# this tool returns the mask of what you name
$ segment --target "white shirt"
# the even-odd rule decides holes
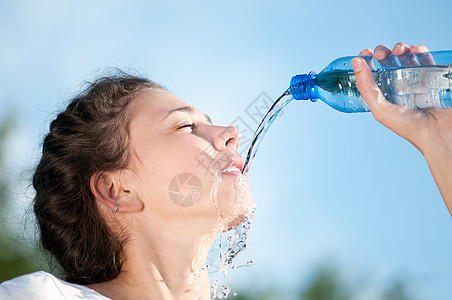
[[[61,300],[83,299],[96,300],[110,300],[110,299],[87,287],[82,285],[72,284],[57,278],[51,274],[43,271],[39,271],[37,272],[25,275],[3,282],[0,286],[0,300],[7,300],[11,299],[24,300],[34,299],[39,300]]]

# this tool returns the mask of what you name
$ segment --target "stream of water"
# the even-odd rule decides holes
[[[219,202],[223,200],[218,199],[218,193],[224,180],[221,172],[216,175],[212,189],[213,200],[218,212],[219,231],[218,244],[220,255],[220,264],[213,272],[220,271],[224,279],[228,276],[228,268],[233,270],[253,265],[253,260],[248,260],[243,264],[236,264],[235,260],[238,254],[244,251],[247,245],[247,236],[255,210],[254,201],[249,201],[249,186],[246,175],[241,175],[237,180],[233,191],[231,207],[236,207],[244,212],[238,215],[240,220],[232,223],[223,219]],[[246,158],[245,164],[242,170],[242,174],[246,173],[266,133],[282,109],[293,99],[290,94],[289,88],[275,101],[259,125],[255,133]],[[230,288],[225,285],[221,285],[221,290],[217,291],[222,278],[218,278],[213,280],[211,284],[210,295],[211,299],[226,299],[231,292]],[[212,265],[207,265],[205,269],[211,269]],[[236,291],[232,291],[233,296],[237,295]],[[234,210],[233,215],[237,215]]]
[[[280,112],[287,104],[293,100],[293,99],[288,88],[273,104],[262,120],[254,134],[251,145],[248,152],[242,172],[244,174],[249,171],[249,167],[259,148],[260,144],[268,130]]]

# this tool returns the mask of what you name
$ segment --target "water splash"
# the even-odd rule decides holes
[[[224,278],[228,277],[228,269],[234,270],[253,265],[253,261],[249,260],[245,263],[240,265],[235,263],[236,256],[246,249],[247,241],[247,236],[255,210],[254,202],[249,200],[249,190],[247,178],[243,175],[238,178],[232,197],[236,202],[234,206],[244,209],[245,213],[241,215],[242,219],[239,223],[229,222],[222,219],[218,199],[218,192],[223,180],[221,171],[215,177],[212,189],[212,197],[218,212],[219,231],[220,233],[219,239],[220,263],[218,270],[222,272]],[[290,91],[288,88],[274,103],[264,117],[257,129],[248,152],[242,174],[246,172],[258,149],[260,144],[266,133],[282,109],[293,99],[290,95]],[[223,285],[221,286],[222,290],[217,292],[220,279],[216,279],[212,281],[210,295],[212,299],[226,299],[230,293],[230,287]],[[237,292],[233,291],[232,295],[236,296]]]
[[[245,219],[237,226],[233,229],[224,233],[226,237],[226,245],[223,244],[223,239],[221,239],[219,247],[220,247],[220,256],[221,264],[220,269],[223,273],[226,278],[228,275],[228,269],[237,269],[248,266],[252,266],[253,262],[252,260],[248,260],[245,264],[241,265],[235,265],[234,261],[238,254],[246,249],[247,243],[247,233],[250,228],[251,220],[252,216],[245,216]]]
[[[211,290],[210,297],[211,299],[215,299],[216,295],[217,285],[218,287],[219,281],[221,279],[214,279],[212,283],[210,289]]]
[[[251,222],[256,209],[254,203],[249,193],[249,188],[248,181],[245,175],[240,175],[235,183],[232,196],[232,214],[237,218],[230,220],[222,216],[218,197],[218,193],[223,182],[223,174],[220,172],[215,176],[212,191],[213,201],[218,213],[219,230],[220,234],[218,238],[219,243],[218,245],[220,253],[219,268],[215,271],[221,271],[222,278],[227,278],[229,269],[235,270],[243,267],[252,266],[253,260],[248,260],[245,264],[241,265],[235,262],[237,255],[245,250],[247,245],[247,234],[250,228]],[[226,299],[230,293],[230,288],[225,285],[221,285],[221,291],[217,292],[220,281],[220,277],[212,281],[210,295],[212,299]],[[207,267],[211,270],[211,264]]]
[[[287,104],[293,100],[292,96],[290,94],[290,89],[287,89],[272,105],[267,113],[262,120],[257,129],[255,133],[246,158],[245,164],[242,171],[242,174],[246,173],[258,149],[260,144],[268,130],[280,112]]]

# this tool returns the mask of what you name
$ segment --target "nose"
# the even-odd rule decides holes
[[[229,147],[231,147],[238,151],[241,136],[240,132],[237,127],[233,126],[224,127],[222,126],[214,126],[213,139],[213,147],[218,151],[222,151]]]

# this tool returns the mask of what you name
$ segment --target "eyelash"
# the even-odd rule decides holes
[[[179,127],[177,128],[180,129],[181,129],[189,127],[192,129],[190,130],[194,130],[195,126],[196,127],[195,123],[189,123],[191,124],[186,124]]]

